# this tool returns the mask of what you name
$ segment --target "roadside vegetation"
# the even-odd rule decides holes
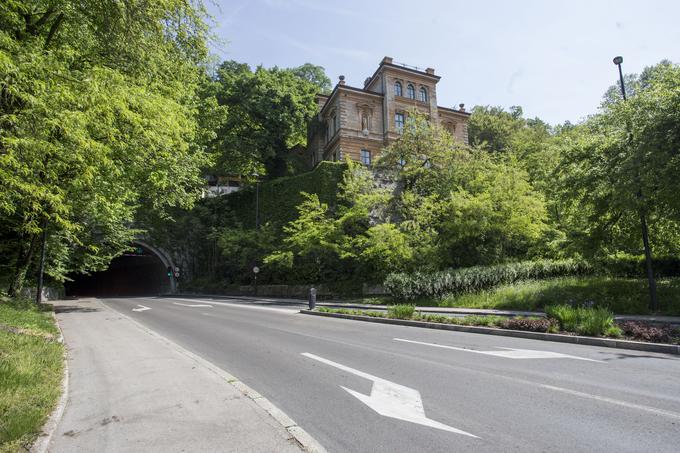
[[[441,299],[423,300],[420,304],[447,307],[458,307],[529,311],[540,311],[550,304],[592,305],[605,308],[617,314],[649,314],[648,306],[649,294],[646,280],[610,277],[566,277],[545,280],[529,280],[501,286],[480,292],[446,296]],[[661,314],[674,315],[680,314],[680,278],[657,279],[657,285]]]
[[[387,307],[387,311],[355,310],[318,307],[318,312],[393,319],[398,319],[467,326],[479,326],[503,329],[600,337],[620,338],[641,341],[680,344],[680,328],[662,324],[654,324],[636,321],[615,322],[613,313],[605,308],[581,307],[574,307],[566,305],[553,305],[546,307],[546,317],[534,316],[520,316],[514,317],[490,315],[475,315],[457,316],[419,312],[415,305],[401,304]]]
[[[12,453],[27,450],[38,434],[47,417],[54,407],[61,393],[61,382],[63,374],[63,345],[57,341],[58,333],[51,311],[46,308],[39,309],[30,301],[1,296],[0,311],[0,452]]]

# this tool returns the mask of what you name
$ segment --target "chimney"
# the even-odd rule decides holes
[[[339,78],[339,80],[338,84],[341,85],[345,85],[345,77],[344,75],[340,75]]]
[[[393,58],[391,57],[385,56],[382,61],[381,64],[392,64],[393,62]]]
[[[432,68],[428,67],[425,71],[426,73],[430,75],[434,75],[435,73],[435,72],[434,68]]]
[[[460,104],[459,105],[459,111],[461,112],[465,112],[465,105],[466,104],[462,103]]]

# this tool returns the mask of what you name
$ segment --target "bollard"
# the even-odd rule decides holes
[[[309,309],[311,310],[315,309],[316,303],[316,298],[317,292],[316,288],[312,287],[309,291],[309,301],[308,299],[309,305]]]

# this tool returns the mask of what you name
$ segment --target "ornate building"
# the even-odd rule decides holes
[[[467,122],[470,114],[465,112],[464,105],[460,103],[459,110],[437,106],[436,86],[440,78],[431,67],[424,70],[393,62],[393,58],[385,57],[373,75],[365,80],[363,89],[346,85],[343,75],[329,96],[318,94],[320,112],[308,127],[308,156],[313,167],[322,160],[342,160],[348,158],[370,165],[382,149],[398,138],[407,118],[408,111],[416,109],[444,127],[456,138],[467,143]]]

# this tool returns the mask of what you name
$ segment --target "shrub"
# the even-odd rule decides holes
[[[509,318],[504,321],[501,327],[507,329],[540,332],[548,332],[550,329],[552,324],[550,320],[545,318],[530,318],[519,317],[515,318]]]
[[[572,307],[568,305],[558,305],[554,306],[547,306],[545,310],[548,317],[557,321],[561,330],[585,335],[596,336],[608,334],[615,336],[616,331],[611,327],[615,327],[613,313],[606,308],[576,307]]]
[[[387,311],[387,315],[389,318],[402,319],[411,319],[415,311],[415,305],[400,304],[394,305],[388,306]]]
[[[630,337],[636,340],[663,343],[670,343],[674,336],[676,341],[680,340],[680,332],[670,326],[665,324],[655,325],[640,321],[627,321],[619,324],[621,330],[625,336]]]
[[[487,266],[479,266],[455,269],[431,273],[423,273],[417,272],[412,274],[400,273],[395,273],[388,275],[384,282],[385,289],[394,297],[401,300],[411,300],[427,297],[433,297],[440,298],[445,295],[476,292],[503,284],[530,279],[542,279],[559,276],[588,274],[592,272],[592,268],[587,262],[571,260],[552,261],[548,260],[538,260]]]

